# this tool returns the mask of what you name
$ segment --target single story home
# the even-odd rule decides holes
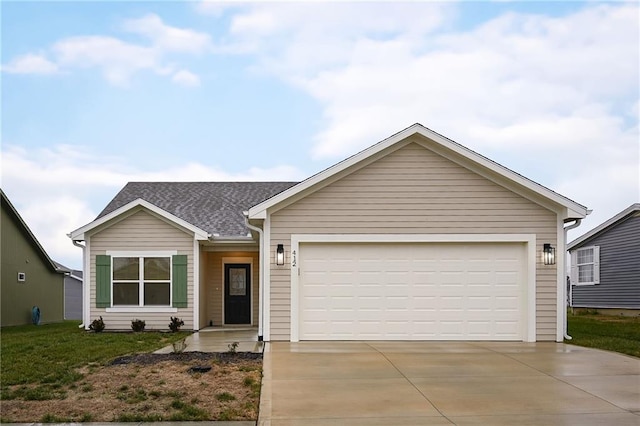
[[[85,293],[84,325],[102,315],[108,329],[128,329],[133,318],[145,319],[148,328],[166,328],[171,315],[181,317],[189,329],[238,324],[257,326],[260,339],[270,341],[329,340],[467,340],[562,341],[565,333],[565,256],[554,256],[565,251],[567,226],[573,226],[588,214],[587,208],[506,168],[417,123],[302,182],[256,182],[128,183],[94,221],[70,233],[70,238],[84,249]]]
[[[34,306],[39,309],[41,323],[61,322],[64,318],[63,291],[64,274],[70,272],[66,269],[58,266],[54,263],[8,198],[4,191],[0,190],[1,208],[0,228],[1,250],[1,277],[0,296],[1,302],[0,327],[31,324]]]
[[[69,272],[65,274],[64,281],[64,320],[82,320],[82,297],[83,275],[82,271],[69,268],[57,262],[53,263],[58,267]]]
[[[570,303],[573,308],[594,308],[603,312],[640,314],[640,203],[635,203],[613,217],[568,244],[568,249],[571,260],[571,276]]]

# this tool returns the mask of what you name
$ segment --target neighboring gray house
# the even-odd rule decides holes
[[[82,296],[83,272],[79,270],[74,270],[63,265],[57,262],[54,263],[63,270],[69,271],[65,274],[64,283],[64,320],[82,320]]]
[[[571,256],[571,306],[575,308],[622,309],[640,309],[640,203],[635,203],[609,220],[568,244],[567,248]]]
[[[72,270],[70,274],[65,277],[65,320],[82,320],[82,296],[83,272],[78,270]]]

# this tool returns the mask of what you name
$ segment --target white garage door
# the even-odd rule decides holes
[[[300,243],[299,313],[299,340],[522,340],[526,314],[525,309],[526,279],[525,244],[509,243],[404,243],[400,244]]]

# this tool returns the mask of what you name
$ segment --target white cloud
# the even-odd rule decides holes
[[[584,224],[596,224],[640,199],[638,109],[640,71],[639,10],[637,4],[588,4],[565,16],[553,17],[540,14],[506,13],[469,30],[454,31],[449,25],[459,5],[425,4],[351,4],[335,5],[284,4],[256,5],[237,10],[230,23],[231,45],[253,48],[256,59],[253,70],[272,74],[306,92],[322,106],[324,122],[315,137],[312,155],[317,159],[339,159],[353,153],[417,121],[548,186],[596,210]],[[587,225],[574,232],[585,232]]]
[[[350,3],[286,2],[278,3],[253,4],[237,11],[231,19],[229,31],[231,37],[228,52],[239,46],[239,53],[251,52],[258,56],[261,66],[291,81],[302,76],[309,76],[326,69],[344,65],[353,59],[353,47],[363,39],[370,37],[381,40],[397,37],[401,34],[410,38],[421,38],[439,28],[453,12],[454,6],[444,3]]]
[[[122,27],[125,31],[137,34],[147,39],[144,43],[125,41],[119,37],[100,35],[86,35],[63,38],[53,43],[48,52],[53,59],[51,61],[40,55],[29,53],[15,58],[1,68],[6,72],[36,74],[50,74],[60,70],[72,71],[76,69],[97,68],[101,70],[106,80],[116,86],[127,86],[133,75],[144,70],[163,76],[172,75],[172,79],[179,84],[192,87],[199,85],[199,78],[192,73],[188,75],[183,72],[174,73],[175,65],[167,62],[168,58],[179,53],[193,55],[212,50],[211,40],[208,34],[189,29],[173,27],[166,24],[156,15],[150,14],[138,19],[125,20]]]
[[[70,68],[84,68],[97,67],[102,69],[106,79],[114,85],[125,85],[134,73],[143,69],[153,69],[159,67],[159,52],[151,48],[128,43],[113,37],[95,36],[84,36],[64,39],[57,42],[52,46],[52,50],[55,54],[61,67]]]
[[[188,87],[196,87],[200,85],[200,78],[196,75],[192,73],[187,70],[180,70],[173,75],[172,80],[176,83]]]
[[[198,13],[211,16],[218,17],[222,16],[224,12],[228,10],[246,5],[248,1],[238,0],[227,0],[223,1],[215,0],[205,0],[203,1],[194,2],[195,9]]]
[[[103,208],[121,187],[130,181],[268,181],[277,176],[282,180],[296,181],[305,177],[299,169],[285,164],[267,168],[253,167],[239,173],[230,173],[220,168],[192,162],[158,170],[140,170],[129,165],[127,158],[106,156],[81,147],[60,145],[47,149],[29,149],[4,144],[1,161],[3,188],[23,218],[51,257],[67,266],[79,268],[81,264],[81,251],[71,243],[66,234],[92,221],[100,212],[93,207]]]
[[[50,61],[43,56],[38,54],[24,54],[13,59],[6,65],[2,66],[2,70],[8,73],[15,74],[52,74],[57,72],[58,68],[56,64]]]
[[[254,4],[237,10],[231,19],[229,45],[252,49],[257,58],[253,70],[269,72],[305,91],[323,106],[324,125],[316,136],[313,154],[318,159],[344,157],[415,122],[419,122],[473,147],[544,150],[551,146],[576,146],[603,140],[627,132],[618,109],[637,105],[639,71],[638,6],[630,4],[586,5],[582,10],[563,17],[507,13],[470,30],[453,32],[448,25],[457,10],[455,4],[362,3],[341,4],[296,3]]]
[[[150,14],[141,18],[128,20],[123,24],[123,28],[129,32],[140,34],[149,38],[152,42],[154,47],[163,51],[170,52],[202,53],[211,47],[211,37],[207,34],[189,29],[173,27],[165,24],[160,17],[154,14]]]

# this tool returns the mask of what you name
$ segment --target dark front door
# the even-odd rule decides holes
[[[225,319],[225,324],[251,324],[251,289],[250,264],[225,264],[225,295],[224,299]]]

